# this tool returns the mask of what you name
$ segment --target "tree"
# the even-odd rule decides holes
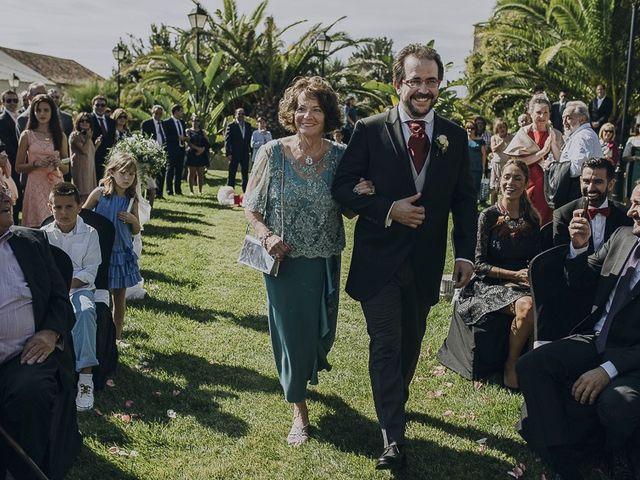
[[[615,106],[614,117],[619,120],[626,62],[630,0],[498,0],[493,15],[486,24],[479,27],[480,48],[467,58],[467,79],[471,102],[478,102],[494,113],[500,113],[531,96],[531,87],[536,84],[543,84],[547,93],[553,98],[562,90],[566,90],[571,98],[587,100],[591,98],[596,84],[604,81]]]

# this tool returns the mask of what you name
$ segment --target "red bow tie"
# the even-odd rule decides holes
[[[610,209],[609,207],[599,208],[590,207],[589,209],[588,207],[588,212],[590,219],[592,219],[598,214],[600,214],[606,217],[608,217],[610,213]]]

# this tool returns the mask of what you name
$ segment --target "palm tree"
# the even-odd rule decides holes
[[[615,105],[614,117],[619,118],[620,113],[618,109],[624,86],[624,70],[626,63],[626,47],[630,0],[498,0],[492,18],[480,28],[481,48],[467,59],[468,86],[471,102],[483,102],[488,108],[507,107],[530,96],[533,84],[544,84],[546,92],[556,95],[561,90],[567,91],[572,98],[587,99],[593,96],[593,89],[597,83],[604,82]]]

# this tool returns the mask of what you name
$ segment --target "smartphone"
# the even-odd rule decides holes
[[[588,209],[589,207],[589,200],[587,196],[583,196],[585,197],[582,197],[582,210],[583,208],[582,217],[588,219],[589,219]]]

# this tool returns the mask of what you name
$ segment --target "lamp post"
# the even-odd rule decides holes
[[[10,88],[15,91],[19,86],[20,82],[20,80],[18,76],[14,73],[13,73],[12,77],[8,79],[8,83]]]
[[[631,75],[633,66],[634,42],[636,30],[636,15],[639,4],[638,0],[633,0],[631,6],[632,10],[631,14],[626,73],[621,125],[619,150],[620,154],[620,161],[616,171],[616,178],[617,182],[613,199],[624,203],[633,176],[632,173],[635,168],[640,168],[640,161],[637,166],[634,162],[633,168],[629,170],[629,178],[625,179],[623,171],[621,167],[622,161],[622,154],[628,135],[628,127],[627,122],[628,112],[628,108],[631,86]]]
[[[200,32],[204,27],[208,18],[206,11],[202,8],[200,4],[196,2],[196,7],[188,14],[188,18],[192,29],[195,31],[196,41],[196,46],[195,50],[196,62],[199,65],[200,60],[199,55],[199,44]],[[196,97],[196,101],[199,101],[199,89],[197,89],[195,93]]]
[[[324,77],[325,73],[325,63],[326,57],[330,50],[332,41],[330,37],[325,32],[321,32],[316,38],[316,43],[318,50],[322,54],[321,69],[321,76]]]
[[[117,106],[120,107],[120,96],[121,91],[120,80],[120,69],[121,61],[124,59],[126,52],[125,48],[119,40],[117,45],[113,48],[112,52],[114,57],[117,61],[117,74],[116,78],[117,82]]]

